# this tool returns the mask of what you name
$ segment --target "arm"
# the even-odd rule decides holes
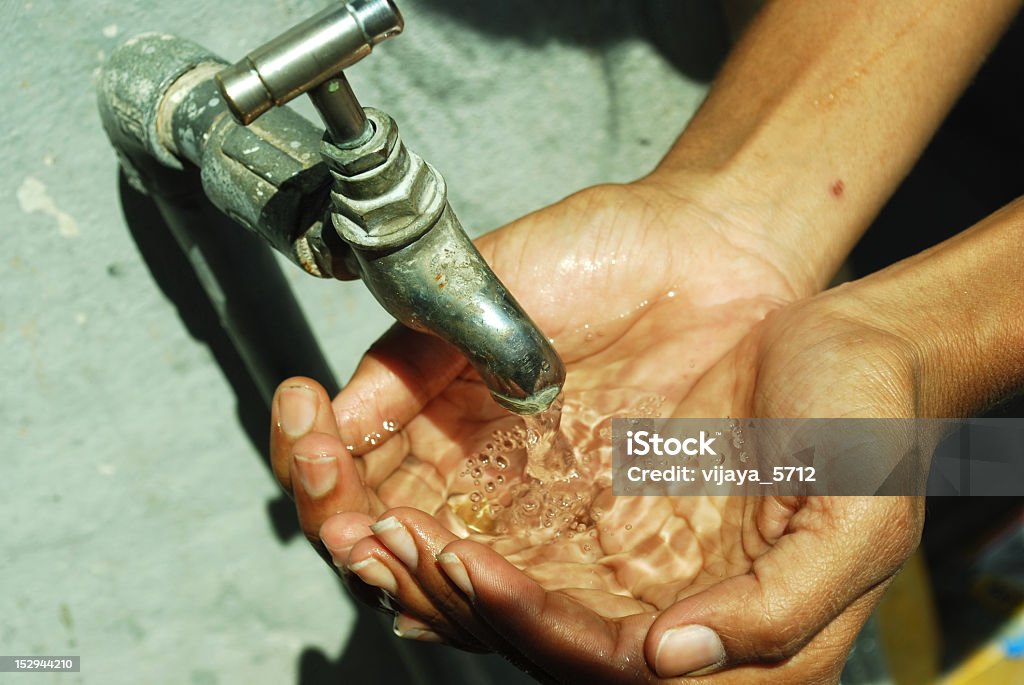
[[[716,196],[728,214],[744,213],[755,232],[770,224],[773,239],[780,244],[801,293],[815,292],[823,287],[907,172],[1021,5],[1020,0],[994,0],[990,2],[935,2],[930,0],[835,2],[803,2],[784,0],[767,4],[729,57],[701,108],[653,176],[673,188],[699,187]]]

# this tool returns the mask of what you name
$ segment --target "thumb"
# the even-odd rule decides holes
[[[770,664],[793,657],[855,601],[892,577],[916,545],[919,529],[917,509],[909,498],[809,498],[807,506],[794,516],[789,531],[768,552],[754,561],[749,572],[722,580],[666,609],[650,627],[643,647],[648,664],[663,678],[704,674],[746,663]],[[856,630],[848,637],[851,644]]]

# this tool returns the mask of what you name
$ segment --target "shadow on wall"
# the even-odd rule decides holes
[[[478,33],[518,40],[528,49],[553,41],[593,48],[602,47],[631,38],[647,40],[672,64],[687,77],[704,82],[712,79],[729,49],[729,31],[720,3],[701,0],[517,0],[484,3],[478,0],[422,0],[422,9],[462,23]]]
[[[218,314],[195,274],[193,266],[179,245],[153,199],[132,188],[122,173],[119,180],[119,190],[125,222],[142,258],[162,293],[173,303],[182,322],[189,334],[208,348],[235,394],[238,421],[249,440],[255,453],[271,474],[268,454],[270,412],[259,388],[240,354],[222,326]],[[277,537],[283,544],[300,533],[293,506],[285,493],[267,502],[268,517]],[[259,241],[256,237],[231,223],[232,237],[242,241]]]

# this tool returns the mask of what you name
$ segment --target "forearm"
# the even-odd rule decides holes
[[[692,177],[724,179],[720,198],[734,210],[765,218],[801,280],[820,290],[907,172],[1021,4],[1019,0],[940,2],[932,0],[861,0],[857,2],[805,2],[782,0],[768,3],[728,59],[701,108],[654,175],[684,186]]]
[[[994,401],[1024,386],[1024,196],[963,233],[931,249],[836,291],[836,296],[854,299],[856,310],[865,313],[873,325],[889,331],[910,342],[916,353],[920,379],[920,413],[924,416],[956,416],[976,414]]]

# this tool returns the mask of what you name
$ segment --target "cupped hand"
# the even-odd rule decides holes
[[[440,341],[402,328],[393,329],[367,353],[352,380],[333,401],[310,379],[289,379],[275,396],[272,456],[277,478],[294,495],[304,532],[321,553],[341,569],[355,594],[395,610],[400,635],[502,653],[542,680],[563,682],[656,682],[695,672],[713,672],[708,682],[750,682],[753,675],[780,682],[834,682],[854,637],[887,583],[916,543],[921,524],[920,506],[910,498],[612,497],[601,477],[609,458],[598,427],[607,417],[644,411],[663,416],[739,417],[913,416],[916,371],[912,346],[878,328],[846,288],[809,298],[816,288],[799,261],[784,251],[751,215],[681,198],[652,179],[631,185],[594,187],[479,240],[480,250],[567,362],[564,433],[597,482],[569,530],[556,522],[553,533],[466,527],[465,495],[479,487],[467,462],[489,439],[515,433],[518,421],[496,406],[463,358]],[[524,479],[522,460],[511,459],[506,487]]]

